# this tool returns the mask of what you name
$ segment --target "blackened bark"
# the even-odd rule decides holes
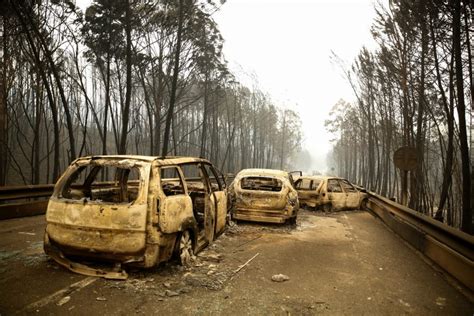
[[[118,154],[126,154],[127,150],[127,145],[128,127],[130,111],[131,96],[132,84],[132,64],[131,31],[131,8],[130,1],[127,1],[125,16],[125,22],[126,44],[126,90],[125,101],[122,113],[122,124],[120,140]]]
[[[2,36],[0,44],[0,186],[4,186],[6,182],[6,170],[7,150],[6,146],[7,142],[7,88],[6,86],[7,82],[6,77],[7,75],[6,62],[8,54],[7,41],[7,15],[0,15],[0,25]]]
[[[462,171],[462,218],[461,229],[467,233],[471,233],[472,220],[471,199],[471,185],[470,162],[469,151],[467,137],[465,111],[464,88],[462,62],[461,37],[461,0],[454,0],[453,23],[453,34],[454,52],[457,96],[457,108],[459,124],[459,133],[461,157]]]
[[[168,152],[168,148],[170,135],[170,131],[172,118],[176,101],[176,96],[177,84],[179,69],[179,65],[181,49],[181,45],[183,26],[183,17],[184,15],[183,0],[179,0],[178,26],[177,35],[177,41],[175,50],[174,61],[174,67],[171,86],[170,97],[170,102],[166,119],[165,132],[163,141],[163,145],[162,156],[166,156]]]

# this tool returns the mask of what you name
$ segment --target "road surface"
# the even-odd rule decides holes
[[[131,270],[126,281],[115,281],[77,275],[59,266],[44,255],[42,249],[42,236],[44,229],[44,216],[0,221],[0,315],[18,314],[119,315],[139,314],[230,315],[239,314],[311,315],[315,314],[362,315],[398,315],[403,314],[426,315],[473,315],[474,305],[424,259],[390,231],[377,219],[367,212],[341,212],[328,215],[304,211],[299,214],[297,227],[240,223],[231,227],[209,247],[198,255],[191,268],[180,267],[174,261],[149,270]],[[283,274],[290,278],[286,282],[273,282],[272,275]]]

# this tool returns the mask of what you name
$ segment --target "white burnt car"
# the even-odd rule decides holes
[[[140,267],[151,267],[168,260],[175,255],[183,265],[189,264],[195,254],[209,244],[225,229],[227,214],[227,198],[224,183],[216,169],[209,161],[200,158],[186,157],[115,156],[95,156],[79,158],[74,161],[57,182],[46,212],[46,229],[44,237],[44,251],[59,264],[77,273],[115,279],[123,279],[127,277],[126,271],[120,269],[122,265],[132,265]],[[84,259],[86,262],[97,261],[113,263],[114,268],[109,271],[81,263]]]
[[[297,215],[299,208],[298,194],[293,185],[293,181],[291,175],[287,172],[279,170],[265,169],[244,169],[237,174],[234,180],[229,187],[228,192],[231,205],[231,213],[232,219],[237,220],[276,223],[296,223]]]
[[[345,179],[336,177],[316,176],[302,176],[295,183],[301,205],[304,206],[315,209],[320,209],[329,212],[334,210],[353,209],[359,209],[364,208],[367,200],[367,194],[365,190],[359,189]]]

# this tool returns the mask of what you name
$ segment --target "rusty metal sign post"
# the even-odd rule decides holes
[[[394,153],[393,159],[395,166],[402,171],[402,180],[401,184],[402,192],[401,204],[406,206],[408,203],[408,171],[413,171],[417,168],[417,163],[416,148],[409,146],[404,146],[397,149]]]

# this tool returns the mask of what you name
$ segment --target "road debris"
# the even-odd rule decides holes
[[[441,306],[445,306],[446,304],[446,298],[442,297],[438,297],[436,300],[436,305]]]
[[[56,305],[59,306],[61,306],[65,304],[70,301],[71,297],[70,296],[66,296],[64,297],[60,300],[58,301]]]
[[[169,297],[179,296],[179,293],[171,290],[166,290],[165,293],[166,296]]]
[[[258,253],[255,255],[246,262],[243,265],[239,266],[239,268],[234,271],[234,275],[236,274],[242,269],[246,266],[255,258],[260,254]]]
[[[288,281],[290,279],[289,276],[282,274],[276,274],[271,277],[271,280],[275,282],[281,282]]]
[[[96,301],[106,301],[108,300],[104,297],[96,297]]]

